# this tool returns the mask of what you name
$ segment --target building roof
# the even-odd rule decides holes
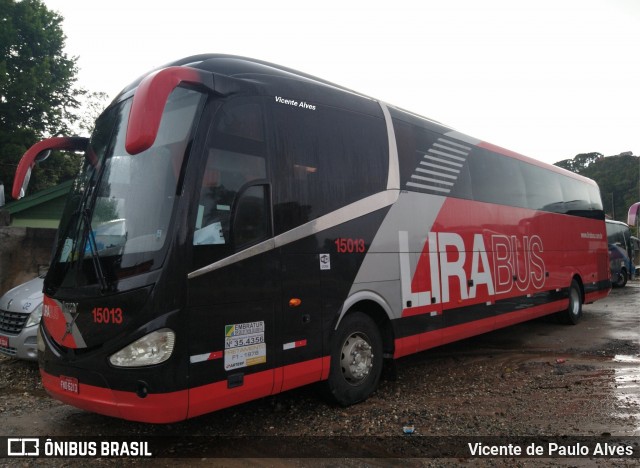
[[[57,228],[61,217],[67,195],[71,189],[74,180],[70,180],[58,185],[35,193],[27,196],[22,199],[7,204],[2,208],[9,213],[10,219],[10,226],[52,228]]]

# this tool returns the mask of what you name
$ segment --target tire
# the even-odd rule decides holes
[[[578,323],[582,315],[582,294],[581,289],[577,281],[574,279],[571,283],[569,290],[569,304],[566,310],[559,313],[558,317],[562,323],[574,325]]]
[[[343,318],[332,343],[330,370],[327,383],[328,392],[332,399],[341,405],[348,406],[364,400],[370,396],[377,388],[382,370],[383,360],[383,350],[380,332],[375,322],[366,314],[359,312],[349,314]]]
[[[616,280],[613,285],[618,288],[624,287],[627,283],[628,279],[628,277],[627,273],[625,269],[621,269]]]

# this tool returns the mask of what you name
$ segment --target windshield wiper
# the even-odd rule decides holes
[[[95,274],[100,284],[101,290],[104,293],[108,288],[108,284],[103,272],[101,264],[94,232],[91,223],[89,209],[81,209],[85,228],[85,233],[83,237],[86,237],[90,252]]]

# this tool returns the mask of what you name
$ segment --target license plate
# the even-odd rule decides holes
[[[78,379],[72,377],[64,376],[60,376],[60,389],[66,392],[78,394],[79,392],[79,384]]]
[[[9,348],[9,338],[5,336],[0,336],[0,347]]]

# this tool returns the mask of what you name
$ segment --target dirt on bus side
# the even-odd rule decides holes
[[[7,437],[168,437],[162,456],[180,455],[185,442],[171,439],[176,436],[236,437],[248,448],[243,456],[251,458],[249,465],[289,466],[336,465],[335,459],[257,459],[261,453],[251,450],[251,441],[270,437],[273,445],[301,442],[312,443],[310,436],[321,436],[325,444],[335,439],[337,448],[327,456],[340,457],[340,443],[384,445],[409,431],[422,436],[510,436],[555,437],[592,436],[605,437],[640,436],[640,281],[634,280],[624,288],[613,289],[608,298],[584,307],[583,318],[577,326],[562,325],[550,318],[528,322],[401,359],[394,369],[387,369],[377,392],[365,402],[346,408],[327,403],[316,386],[305,387],[179,423],[163,425],[150,425],[119,420],[82,411],[51,399],[42,388],[36,363],[0,358],[0,435]],[[194,458],[143,460],[108,458],[93,459],[92,463],[106,466],[147,464],[156,466],[203,465],[247,466],[235,458],[222,460],[208,454]],[[38,460],[22,458],[19,466],[66,466],[65,459]],[[439,466],[455,466],[457,462],[432,459],[411,462]],[[375,463],[349,460],[350,466],[394,464],[386,457]],[[516,466],[522,461],[498,459],[493,466]],[[607,460],[607,466],[627,466],[628,460]],[[580,466],[589,459],[575,461],[571,466]],[[553,465],[557,461],[546,459],[543,466]]]

